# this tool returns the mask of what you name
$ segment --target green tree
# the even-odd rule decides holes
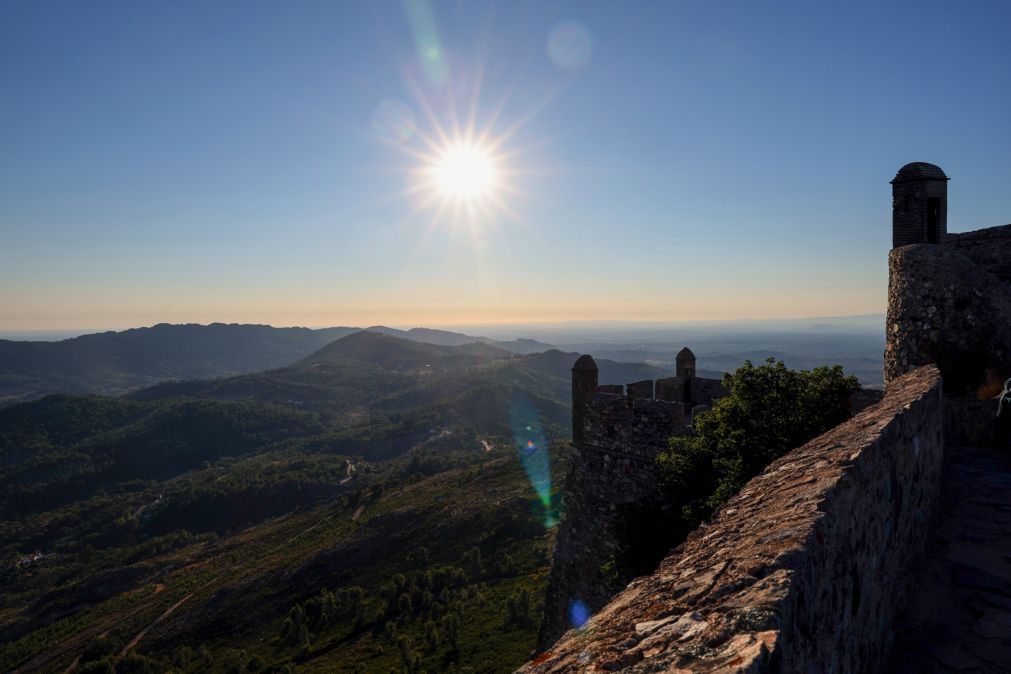
[[[311,643],[311,634],[309,630],[307,625],[303,624],[299,626],[298,635],[298,644],[303,647],[308,647]]]
[[[456,614],[450,614],[443,617],[442,622],[442,629],[449,647],[452,652],[458,651],[458,644],[460,621]]]
[[[426,648],[431,651],[436,649],[439,645],[441,640],[439,632],[434,622],[430,620],[425,623],[425,634],[424,636]]]
[[[682,535],[694,528],[774,460],[848,418],[851,396],[859,387],[856,377],[844,375],[841,366],[821,367],[808,371],[794,371],[771,358],[758,367],[748,361],[734,373],[725,375],[723,383],[729,394],[714,403],[711,410],[696,416],[693,435],[672,437],[667,451],[660,454],[658,460],[660,487],[680,518]]]
[[[464,566],[471,579],[478,579],[483,572],[483,567],[480,550],[476,547],[473,547],[464,553],[462,560]]]

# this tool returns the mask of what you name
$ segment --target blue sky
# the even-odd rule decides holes
[[[1003,2],[465,2],[3,3],[0,9],[0,329],[120,328],[161,322],[259,322],[280,325],[388,324],[405,325],[584,319],[704,319],[862,314],[884,309],[892,175],[906,161],[934,161],[951,176],[949,228],[959,231],[1011,222],[1011,64],[1005,51],[1011,4]],[[511,187],[474,217],[437,217],[429,193],[405,193],[434,150],[424,142],[469,116],[509,157],[499,168]],[[411,112],[416,128],[394,143],[378,112],[385,100]],[[581,38],[558,51],[548,45],[560,29]]]

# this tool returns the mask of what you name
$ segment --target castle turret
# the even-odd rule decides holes
[[[676,356],[676,376],[681,377],[692,378],[695,374],[696,357],[688,347],[684,347]]]
[[[902,167],[891,182],[893,194],[893,248],[917,243],[942,243],[947,233],[947,183],[949,179],[937,165],[921,162],[913,162]]]
[[[572,436],[574,445],[579,446],[583,443],[583,433],[585,409],[598,386],[598,368],[593,358],[589,355],[581,355],[574,364],[571,371],[572,381]]]
[[[682,392],[682,401],[686,410],[691,410],[693,403],[693,378],[695,374],[696,357],[690,349],[686,346],[676,356],[676,376],[682,380],[683,391]]]

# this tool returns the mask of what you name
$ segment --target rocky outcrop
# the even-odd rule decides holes
[[[522,668],[521,672],[766,672],[871,671],[888,658],[891,646],[891,629],[896,612],[902,606],[910,566],[921,556],[939,504],[943,440],[943,404],[940,374],[936,367],[924,367],[893,380],[881,402],[778,460],[734,497],[717,515],[664,560],[657,572],[634,581],[581,629],[569,631],[553,648]]]

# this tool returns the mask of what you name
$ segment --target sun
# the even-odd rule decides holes
[[[430,178],[435,189],[445,197],[463,200],[471,200],[490,195],[496,186],[498,173],[495,159],[489,151],[478,145],[463,143],[455,143],[450,145],[437,155],[430,167]]]

